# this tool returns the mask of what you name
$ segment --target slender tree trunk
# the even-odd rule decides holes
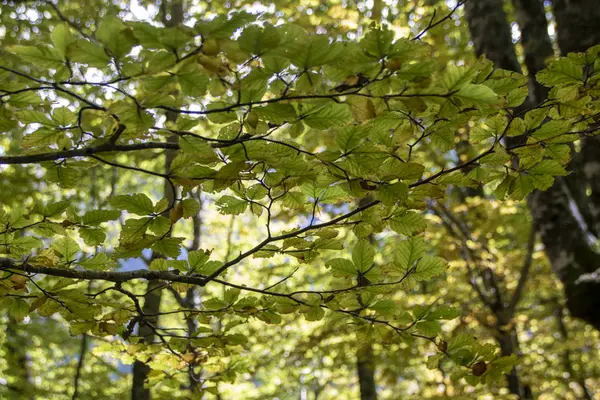
[[[499,329],[498,334],[497,341],[500,347],[502,356],[508,356],[519,353],[519,345],[516,330],[513,328],[507,331]],[[510,393],[518,395],[520,400],[533,400],[533,395],[530,387],[521,382],[517,369],[513,367],[510,373],[506,375],[507,382]]]
[[[375,362],[373,348],[371,342],[359,343],[356,356],[357,358],[356,364],[360,393],[360,400],[377,400],[377,394],[375,376]],[[366,204],[373,200],[371,197],[365,197],[359,201],[359,206]],[[358,286],[366,286],[370,283],[362,277],[359,277],[358,282]],[[372,244],[374,240],[373,235],[369,235],[369,240]],[[360,294],[358,297],[359,304],[363,304]]]
[[[151,398],[149,388],[144,386],[151,368],[148,365],[138,360],[134,364],[133,373],[132,396],[132,400],[148,400]],[[161,297],[161,290],[157,288],[163,284],[159,281],[150,281],[148,284],[143,309],[144,315],[157,315],[160,309]],[[181,1],[176,1],[170,2],[166,1],[161,4],[161,9],[163,13],[163,23],[168,27],[177,26],[183,22],[183,6]],[[139,335],[148,343],[153,342],[155,336],[151,326],[155,326],[159,317],[143,317],[147,324],[142,321],[139,326]],[[176,194],[173,187],[170,182],[165,181],[164,186],[164,194],[170,204],[173,204]],[[175,156],[174,152],[167,150],[165,161],[165,172],[168,173],[172,162]],[[170,111],[166,113],[166,121],[175,122],[179,114]],[[177,136],[172,136],[167,139],[168,142],[177,143]]]
[[[148,377],[150,371],[150,367],[142,361],[136,360],[133,369],[132,400],[148,400],[151,398],[149,388],[145,387],[145,383]],[[149,281],[147,288],[148,294],[144,297],[145,301],[142,310],[145,315],[153,315],[159,312],[161,300],[161,290],[156,288],[162,283],[159,281]],[[142,317],[145,319],[139,323],[139,336],[143,338],[146,343],[152,343],[155,337],[154,332],[150,326],[156,326],[159,317]]]
[[[376,400],[377,398],[376,385],[374,376],[375,372],[374,356],[372,347],[370,343],[368,343],[360,347],[357,353],[357,369],[360,391],[360,400]]]
[[[6,340],[5,344],[6,356],[6,360],[9,366],[8,375],[14,379],[14,383],[10,382],[7,386],[15,396],[14,398],[23,399],[33,399],[33,392],[34,394],[29,366],[29,362],[27,353],[28,341],[24,338],[17,322],[11,318],[8,319],[6,329]]]

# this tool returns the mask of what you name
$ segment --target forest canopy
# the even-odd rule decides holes
[[[600,140],[600,9],[594,0],[338,1],[209,2],[194,0],[76,1],[12,0],[0,4],[0,397],[10,399],[438,399],[591,399],[600,389],[600,279]]]

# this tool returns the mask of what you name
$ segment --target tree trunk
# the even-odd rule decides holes
[[[484,55],[494,63],[496,67],[517,72],[521,72],[521,68],[517,58],[511,37],[511,33],[503,7],[503,0],[478,0],[465,2],[465,14],[472,40],[474,44],[475,51],[478,56]]]
[[[544,101],[548,95],[548,89],[536,81],[535,75],[545,67],[546,60],[554,55],[554,52],[550,38],[547,31],[548,27],[544,7],[542,0],[512,0],[514,7],[517,21],[521,34],[521,42],[525,56],[525,64],[527,68],[529,80],[529,96],[530,104],[536,105]]]
[[[548,236],[559,234],[559,237],[549,237],[548,242],[553,241],[555,245],[561,245],[560,241],[565,241],[561,248],[548,251],[553,268],[565,285],[567,296],[567,307],[572,315],[584,320],[600,330],[600,281],[585,278],[600,266],[600,256],[587,245],[587,232],[583,232],[573,219],[565,220],[562,214],[550,209],[553,220],[547,220],[545,229]],[[596,0],[553,0],[553,7],[556,23],[558,44],[562,55],[572,52],[581,52],[600,42],[600,8]],[[587,200],[592,221],[582,213],[592,231],[596,233],[600,232],[600,161],[600,142],[597,136],[583,139],[576,172],[580,188],[590,189],[591,195]],[[568,200],[559,201],[556,199],[561,193],[554,193],[552,200],[565,210],[569,208]],[[561,189],[553,187],[557,192]]]
[[[377,400],[377,394],[375,378],[375,362],[373,348],[371,342],[359,343],[357,354],[357,364],[356,364],[359,383],[360,395],[361,400]],[[359,200],[358,205],[360,206],[367,204],[373,200],[373,198],[368,196]],[[358,280],[358,286],[366,286],[370,283],[361,276]],[[369,241],[373,244],[374,240],[374,236],[369,234]],[[358,295],[358,300],[359,304],[363,305],[361,295]]]
[[[151,398],[149,388],[145,387],[145,383],[151,368],[145,363],[136,359],[133,369],[132,396],[132,400],[148,400]],[[161,300],[161,290],[155,290],[162,282],[154,280],[148,283],[147,288],[148,294],[144,295],[145,300],[142,310],[145,316],[147,314],[151,315],[159,312]],[[152,343],[155,337],[154,332],[148,324],[155,327],[159,317],[144,317],[144,320],[139,323],[139,336],[143,338],[145,343]]]
[[[146,364],[140,361],[135,361],[133,371],[132,400],[148,400],[151,398],[149,389],[144,386],[151,368]],[[161,9],[163,13],[163,22],[165,26],[170,27],[178,25],[183,22],[183,6],[181,1],[175,1],[171,2],[165,1],[161,4]],[[161,290],[156,288],[163,284],[159,281],[149,281],[142,313],[152,315],[158,313],[160,309],[161,297]],[[154,339],[154,332],[149,325],[141,321],[139,327],[139,335],[145,339],[146,343],[151,343]],[[176,194],[171,183],[165,180],[164,187],[164,193],[171,206],[173,204]],[[169,173],[171,164],[175,156],[174,152],[167,150],[165,160],[165,172]],[[168,111],[166,114],[167,121],[173,122],[177,121],[178,113]],[[154,327],[159,317],[146,317],[143,319]],[[177,141],[177,136],[171,136],[166,141],[176,143]],[[166,17],[168,12],[169,18]]]
[[[372,346],[369,342],[360,347],[357,353],[357,369],[360,391],[360,400],[376,400],[377,398],[376,385],[374,376],[375,372],[374,357]]]
[[[600,44],[600,6],[596,0],[553,0],[553,9],[556,21],[557,38],[561,54],[565,56],[570,52],[584,52],[590,47]],[[587,182],[584,188],[590,188],[589,207],[594,222],[588,224],[597,237],[600,233],[600,139],[596,136],[583,139],[581,152],[580,169]]]
[[[597,0],[553,0],[552,3],[556,23],[557,39],[561,54],[565,55],[571,52],[582,52],[595,45],[600,43],[600,32],[598,23],[600,23],[600,7]]]
[[[515,394],[522,400],[533,400],[533,395],[530,386],[522,384],[517,369],[513,367],[510,373],[506,375],[508,386],[510,393]],[[502,356],[509,356],[513,354],[518,354],[519,350],[519,345],[516,331],[513,327],[510,331],[499,330],[497,340],[500,347]]]
[[[9,380],[6,385],[15,396],[14,398],[23,399],[33,399],[33,393],[35,392],[29,367],[29,362],[27,353],[28,341],[23,335],[18,323],[12,318],[8,318],[6,329],[6,337],[5,342],[6,360],[9,366],[8,374],[14,381],[14,383]]]
[[[551,188],[544,192],[536,191],[529,196],[528,204],[553,269],[565,287],[568,308],[574,316],[582,318],[600,330],[600,284],[593,281],[580,282],[579,278],[586,273],[593,272],[600,263],[600,256],[592,250],[588,243],[587,234],[571,211],[566,180],[558,177]],[[476,51],[478,55],[484,54],[495,63],[497,67],[518,72],[522,71],[517,61],[508,24],[502,6],[502,0],[482,0],[465,4],[466,14]],[[541,24],[544,19],[527,14],[533,10],[542,11],[542,7],[529,4],[519,10],[520,18],[526,25],[527,35],[523,37],[525,50],[548,48],[545,44],[547,34],[543,27],[532,27],[533,23]],[[528,59],[532,69],[540,68],[545,58],[545,54],[529,54]],[[543,36],[539,38],[532,37],[533,33]],[[514,2],[522,7],[526,3]]]

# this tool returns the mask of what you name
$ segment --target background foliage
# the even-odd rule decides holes
[[[591,398],[598,387],[598,321],[594,315],[596,252],[593,163],[577,165],[597,131],[600,39],[568,55],[558,35],[562,57],[537,52],[544,59],[538,72],[529,61],[526,38],[510,20],[523,24],[526,7],[519,2],[481,1],[482,11],[465,2],[215,2],[5,1],[1,7],[0,122],[0,270],[1,325],[0,395],[5,398],[258,398]],[[568,204],[544,200],[563,180],[589,179],[568,195],[588,229],[580,238],[563,217],[536,212],[536,204]],[[478,36],[476,15],[490,24],[495,11],[501,13],[515,63],[505,62]],[[562,230],[574,247],[551,247],[552,229]],[[558,4],[546,32],[561,28]],[[589,220],[580,200],[589,200]]]

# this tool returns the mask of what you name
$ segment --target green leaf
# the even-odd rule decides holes
[[[42,46],[13,45],[5,47],[8,51],[18,56],[25,61],[40,68],[50,68],[57,69],[64,65],[62,54],[59,49]]]
[[[389,219],[389,225],[391,229],[400,234],[408,236],[412,236],[416,234],[424,231],[427,225],[423,216],[411,211],[409,211],[396,215]]]
[[[210,258],[211,251],[192,251],[188,253],[188,257],[189,267],[190,272],[197,272],[201,270],[203,266],[207,263]]]
[[[565,169],[558,161],[554,160],[549,160],[547,159],[540,162],[533,167],[529,169],[529,173],[534,174],[543,174],[555,176],[563,176],[567,174]]]
[[[52,249],[61,255],[61,259],[65,262],[70,262],[74,260],[76,255],[80,250],[80,248],[76,241],[69,237],[64,237],[55,241],[52,245]]]
[[[397,306],[396,302],[390,299],[384,299],[377,302],[369,306],[369,309],[376,311],[379,314],[383,316],[392,316],[396,311],[398,306]]]
[[[161,237],[165,235],[170,231],[171,227],[171,221],[167,218],[163,216],[158,216],[152,219],[148,225],[148,229],[158,236]]]
[[[345,125],[352,117],[351,111],[348,105],[331,102],[326,103],[310,109],[302,121],[311,128],[323,130],[335,126]]]
[[[99,271],[106,271],[112,269],[116,265],[115,261],[110,258],[104,253],[99,253],[91,257],[78,262],[79,265],[85,269]]]
[[[404,179],[409,180],[422,178],[421,177],[424,171],[424,166],[420,164],[412,162],[405,162],[397,165],[397,177],[400,179]]]
[[[569,131],[572,126],[570,122],[566,120],[553,120],[545,123],[538,129],[532,133],[532,137],[538,140],[543,140],[557,137]]]
[[[100,228],[79,228],[79,235],[86,245],[91,246],[97,246],[103,244],[106,238],[105,232]]]
[[[245,200],[240,199],[227,195],[222,197],[215,203],[220,213],[225,214],[238,215],[246,211],[248,204]]]
[[[265,24],[264,28],[254,25],[247,27],[242,33],[238,41],[240,48],[245,51],[252,54],[261,55],[268,51],[277,47],[280,42],[280,37],[278,29],[269,24]]]
[[[459,66],[451,64],[448,65],[444,74],[442,80],[447,89],[450,91],[456,90],[473,81],[473,80],[477,75],[477,70],[473,68],[463,66]]]
[[[135,38],[129,28],[120,20],[113,16],[109,15],[102,18],[97,30],[95,34],[97,39],[105,45],[113,56],[118,59],[129,53],[135,44]]]
[[[411,275],[412,278],[419,281],[428,280],[436,276],[440,275],[444,273],[446,269],[446,264],[444,260],[438,257],[424,255],[417,264],[415,271]]]
[[[68,48],[68,59],[73,62],[86,64],[91,67],[102,68],[106,67],[110,62],[110,58],[102,47],[92,43],[84,39],[79,39]]]
[[[415,237],[412,237],[407,240],[402,241],[395,246],[394,260],[396,264],[406,271],[413,267],[416,261],[422,257],[426,249],[426,246],[423,238],[419,236]]]
[[[29,313],[29,308],[30,308],[29,304],[25,301],[21,299],[10,299],[13,300],[9,303],[8,310],[9,315],[14,318],[18,322],[22,322]]]
[[[510,183],[508,190],[508,196],[515,200],[522,200],[530,193],[535,189],[534,181],[532,177],[524,173],[519,173]]]
[[[224,299],[228,304],[228,305],[232,305],[236,302],[239,297],[241,290],[238,288],[230,288],[225,290]]]
[[[483,105],[495,103],[498,99],[498,95],[491,89],[487,86],[483,85],[467,84],[462,86],[459,91],[452,95],[456,97],[467,100],[475,104],[481,104]]]
[[[219,159],[217,155],[211,146],[205,140],[195,136],[188,135],[184,136],[180,136],[179,140],[179,144],[184,153],[188,154],[201,164],[209,164],[218,161]]]
[[[341,258],[337,258],[330,260],[326,263],[327,267],[331,269],[333,276],[338,277],[353,277],[357,276],[358,272],[356,266],[349,260]]]
[[[218,261],[213,260],[207,262],[196,270],[194,272],[205,275],[210,275],[219,269],[222,265],[222,263]]]
[[[77,185],[78,182],[80,182],[81,170],[73,167],[65,166],[61,164],[57,164],[47,167],[45,178],[49,181],[57,183],[64,188],[71,188]]]
[[[121,210],[125,210],[131,213],[143,216],[151,214],[154,212],[153,202],[145,194],[139,193],[132,195],[126,195],[116,196],[110,199],[109,202],[111,205]]]
[[[372,267],[374,259],[375,254],[375,250],[373,246],[366,240],[360,240],[354,247],[352,253],[352,259],[357,270],[362,273],[368,270]]]
[[[570,84],[579,85],[583,84],[582,77],[583,69],[568,58],[561,58],[550,63],[547,68],[541,71],[536,74],[536,80],[545,86],[550,87],[557,85],[563,85]]]
[[[20,122],[24,124],[37,123],[49,126],[53,126],[52,122],[48,114],[44,112],[33,110],[22,110],[16,113],[16,114]]]
[[[177,80],[179,83],[182,93],[187,96],[194,97],[201,97],[205,95],[208,85],[210,81],[208,77],[201,69],[196,67],[192,69],[188,68],[184,71],[177,73]]]
[[[415,329],[419,331],[423,335],[428,337],[432,337],[438,335],[441,331],[441,324],[437,321],[420,321],[415,324]]]
[[[257,16],[244,12],[238,12],[227,15],[221,14],[209,21],[199,20],[194,29],[200,34],[207,37],[218,38],[229,38],[238,29],[255,20]]]
[[[156,258],[151,261],[151,262],[148,268],[153,271],[167,271],[169,268],[168,264],[168,260],[167,260],[163,258]]]
[[[459,317],[461,313],[460,309],[450,306],[444,305],[439,307],[434,310],[430,311],[426,317],[426,319],[431,320],[435,319],[450,320]]]
[[[218,310],[225,309],[229,306],[226,302],[220,299],[216,298],[211,298],[207,300],[202,302],[202,305],[204,309],[212,311]]]
[[[321,320],[324,316],[325,315],[325,311],[319,306],[301,306],[299,311],[303,314],[307,321],[317,321]]]
[[[60,24],[55,26],[51,34],[52,41],[55,49],[59,51],[63,58],[66,56],[68,46],[76,40],[76,39],[70,31],[70,29],[67,24]]]
[[[121,243],[131,243],[143,238],[148,228],[151,217],[145,217],[147,218],[133,219],[128,219],[123,226],[121,232],[120,239]]]
[[[295,66],[306,69],[330,63],[341,55],[345,47],[339,42],[330,43],[329,37],[325,35],[321,35],[309,36],[307,35],[302,38],[298,38],[292,46],[289,41],[286,45],[288,46],[286,54]],[[294,34],[301,36],[297,30]]]
[[[82,218],[82,224],[87,225],[96,226],[104,222],[115,220],[119,218],[121,214],[121,212],[117,210],[93,210],[87,212]]]
[[[20,255],[29,255],[34,248],[40,248],[43,244],[41,240],[32,236],[21,236],[9,242],[10,253],[15,256]]]
[[[380,29],[373,29],[368,32],[360,42],[360,45],[365,53],[374,58],[379,60],[389,55],[392,50],[392,43],[394,39],[394,32],[386,27],[385,26]]]
[[[180,249],[181,239],[175,238],[171,238],[167,237],[160,240],[154,243],[151,248],[155,251],[165,256],[175,258],[179,255]]]
[[[409,192],[408,185],[403,182],[399,182],[389,185],[380,185],[377,187],[376,198],[386,205],[389,206],[399,203],[401,204],[405,202],[408,198]]]
[[[200,209],[200,204],[194,199],[189,198],[187,199],[182,200],[183,216],[184,218],[195,217],[198,213]]]

